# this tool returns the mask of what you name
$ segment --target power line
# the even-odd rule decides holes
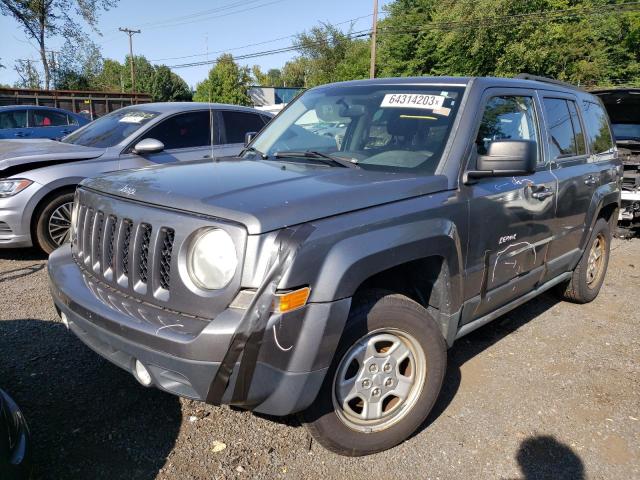
[[[160,58],[150,60],[151,62],[155,62],[169,60],[177,60],[191,58],[201,57],[213,54],[229,52],[246,48],[263,45],[291,38],[295,38],[301,34],[298,33],[293,34],[264,41],[215,51],[181,56]],[[336,23],[328,22],[332,25],[336,26],[354,22],[362,19],[371,17],[374,14],[370,14],[358,17],[357,17]]]
[[[487,23],[487,19],[477,18],[469,18],[462,21],[448,22],[426,22],[420,28],[404,29],[381,27],[378,34],[386,35],[420,33],[436,28],[452,30],[457,29],[477,28],[483,26],[502,25],[506,22],[535,17],[554,20],[567,17],[586,16],[600,13],[604,11],[620,11],[632,7],[639,6],[640,2],[628,2],[624,3],[608,5],[597,8],[578,9],[567,9],[551,11],[545,11],[499,16],[494,16],[490,18],[491,23]],[[257,52],[235,57],[236,60],[254,58],[302,50],[303,46],[293,45],[288,47]],[[217,61],[202,61],[173,65],[168,68],[187,68],[206,65],[214,65]],[[371,30],[364,30],[350,34],[348,38],[359,38],[371,35]],[[566,14],[559,18],[558,14]],[[315,42],[319,45],[324,42]],[[566,15],[568,11],[571,15]]]

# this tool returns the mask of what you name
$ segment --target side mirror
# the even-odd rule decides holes
[[[253,140],[257,134],[257,132],[246,132],[245,135],[244,146],[247,147]]]
[[[465,172],[464,183],[470,183],[469,180],[488,177],[513,176],[518,176],[530,174],[536,171],[538,147],[536,141],[526,140],[497,140],[490,143],[488,150],[486,155],[478,155],[477,161],[476,170]]]
[[[164,145],[161,141],[151,138],[146,138],[137,143],[134,147],[132,151],[133,153],[141,155],[142,154],[149,154],[156,153],[160,152],[164,150]]]

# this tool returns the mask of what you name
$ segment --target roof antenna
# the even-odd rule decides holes
[[[214,160],[214,135],[213,114],[211,92],[211,85],[208,81],[208,97],[209,113],[210,135],[210,147],[211,151],[210,156],[211,160]],[[209,58],[208,37],[208,33],[205,37],[206,55],[207,65],[209,65]],[[209,80],[207,77],[207,81]]]

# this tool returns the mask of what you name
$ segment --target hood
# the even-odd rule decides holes
[[[250,234],[257,234],[326,217],[447,189],[448,184],[445,176],[422,176],[303,164],[235,159],[226,161],[202,161],[124,171],[83,180],[82,186],[114,195],[200,214],[232,220],[245,225]]]
[[[48,139],[13,139],[11,140],[0,140],[0,175],[12,175],[49,164],[59,163],[68,161],[83,160],[97,158],[105,152],[105,148],[95,148],[72,144],[64,143]]]

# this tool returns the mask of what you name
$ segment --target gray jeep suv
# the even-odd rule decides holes
[[[457,339],[550,288],[578,304],[594,300],[603,282],[620,195],[621,170],[606,114],[598,98],[566,85],[540,80],[485,78],[403,78],[347,82],[318,87],[305,92],[270,123],[236,159],[209,160],[111,174],[83,181],[77,191],[73,214],[72,243],[53,252],[48,265],[54,302],[68,328],[93,350],[134,375],[141,384],[214,404],[230,404],[272,415],[300,413],[303,421],[320,444],[340,454],[363,455],[390,448],[410,436],[424,421],[439,395],[446,368],[447,350]],[[318,124],[345,124],[336,137],[316,133]]]

